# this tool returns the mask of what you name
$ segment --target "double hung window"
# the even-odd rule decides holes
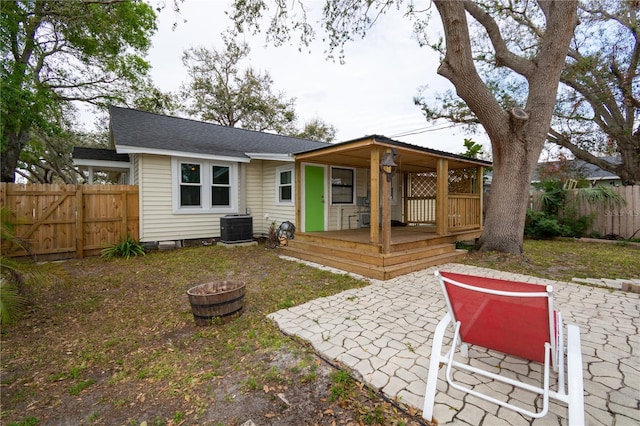
[[[201,207],[202,175],[201,165],[196,163],[181,163],[180,166],[180,207]]]
[[[237,211],[238,176],[236,163],[208,160],[190,160],[178,158],[172,158],[172,164],[173,176],[177,176],[173,180],[173,213],[232,213]]]
[[[355,169],[331,167],[331,200],[332,204],[354,204],[355,175]]]
[[[294,191],[293,190],[293,169],[290,165],[286,167],[281,167],[276,170],[277,188],[277,200],[278,204],[292,204]]]

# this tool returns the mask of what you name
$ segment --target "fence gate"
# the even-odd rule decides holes
[[[138,187],[129,185],[81,185],[59,184],[21,184],[1,183],[0,205],[10,209],[14,234],[25,242],[27,250],[3,247],[3,255],[15,256],[38,255],[47,258],[68,258],[99,254],[102,249],[128,236],[139,239],[139,226]]]

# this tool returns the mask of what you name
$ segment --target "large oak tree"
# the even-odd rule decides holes
[[[494,165],[491,197],[487,209],[484,231],[479,243],[480,249],[522,253],[525,216],[529,198],[529,182],[547,136],[553,114],[560,77],[577,21],[577,0],[541,0],[527,2],[542,22],[539,44],[534,52],[525,54],[509,45],[504,35],[517,30],[518,21],[499,25],[496,16],[503,13],[501,8],[514,3],[509,1],[433,0],[442,21],[445,39],[444,56],[437,72],[450,80],[459,96],[479,120],[491,140]],[[426,21],[420,16],[429,13],[419,9],[417,3],[387,0],[358,1],[327,0],[323,9],[323,21],[331,50],[340,50],[344,44],[358,36],[364,36],[369,28],[390,8],[405,5],[407,14],[413,16],[418,23]],[[506,110],[478,71],[474,55],[473,40],[469,29],[470,19],[478,23],[489,39],[497,62],[502,66],[521,76],[528,90],[523,103]],[[306,11],[303,5],[296,15],[289,13],[285,2],[274,1],[267,35],[278,43],[286,40],[291,36],[290,31],[298,30],[304,43],[315,36],[314,30],[306,21]],[[264,0],[237,0],[232,15],[239,27],[260,28],[263,16],[270,11]]]
[[[39,140],[61,137],[69,127],[76,100],[101,107],[111,103],[124,103],[140,87],[145,87],[149,65],[143,58],[150,45],[150,37],[156,30],[154,9],[143,1],[114,0],[53,1],[33,0],[0,1],[0,44],[2,51],[2,66],[0,70],[1,98],[1,181],[14,182],[16,168],[21,154],[36,132],[40,134]]]
[[[604,0],[581,0],[578,10],[579,24],[574,34],[560,79],[559,94],[547,141],[567,149],[576,157],[619,176],[623,183],[631,185],[640,183],[640,76],[638,72],[640,60],[640,3],[636,1]],[[480,46],[475,55],[481,74],[504,108],[525,103],[529,87],[522,82],[520,75],[504,72],[502,63],[495,57],[493,48],[487,37],[481,32],[475,34],[476,44]],[[510,46],[518,46],[519,52],[535,54],[546,23],[525,1],[501,8],[501,18],[517,23],[517,30],[505,34]],[[429,120],[444,119],[474,127],[479,122],[471,110],[451,90],[433,97],[419,96],[415,99]],[[438,49],[438,44],[431,45]]]

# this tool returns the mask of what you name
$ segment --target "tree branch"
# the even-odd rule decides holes
[[[456,92],[465,102],[483,124],[490,135],[496,135],[505,132],[506,123],[508,119],[508,115],[497,102],[490,90],[479,76],[474,64],[468,27],[466,17],[465,7],[468,2],[456,2],[444,0],[435,0],[434,3],[442,19],[445,34],[446,46],[445,56],[438,69],[438,73],[451,81],[456,88]],[[504,121],[496,120],[495,117],[504,116]]]
[[[552,128],[549,131],[549,141],[567,149],[577,158],[594,165],[602,169],[610,172],[619,175],[621,168],[619,164],[615,164],[605,160],[601,157],[597,157],[588,151],[580,148],[570,140],[570,138]]]
[[[526,77],[532,73],[535,69],[530,60],[526,60],[511,52],[500,32],[500,29],[492,16],[487,13],[473,1],[469,0],[465,0],[464,5],[465,9],[485,28],[495,51],[496,67],[505,66]]]

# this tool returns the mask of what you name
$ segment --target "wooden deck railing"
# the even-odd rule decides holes
[[[406,217],[405,222],[412,224],[435,224],[436,220],[436,199],[433,195],[432,197],[409,197],[406,201],[406,211],[405,209]]]
[[[481,202],[479,194],[448,194],[448,205],[447,228],[450,230],[455,231],[479,228],[480,226]],[[411,224],[435,224],[436,220],[436,201],[435,197],[410,197],[406,200],[405,221]]]
[[[481,198],[480,194],[449,194],[448,199],[448,221],[447,226],[449,230],[463,230],[476,228],[480,227],[481,203]]]

